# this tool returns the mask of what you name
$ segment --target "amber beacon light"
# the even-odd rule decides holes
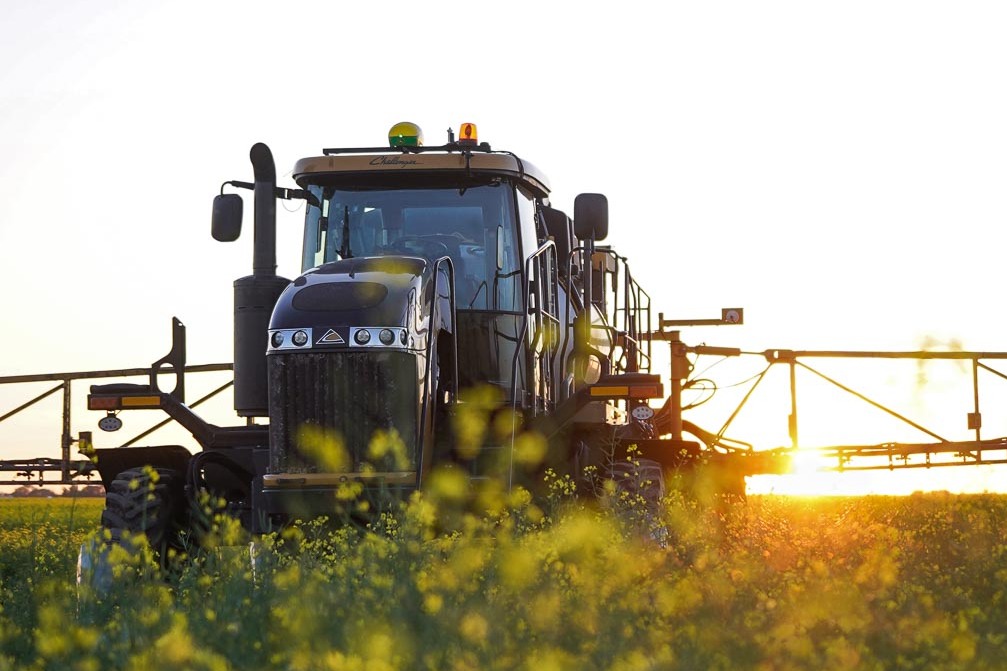
[[[472,123],[462,123],[460,129],[458,143],[465,145],[476,145],[478,142],[478,134],[476,125]]]

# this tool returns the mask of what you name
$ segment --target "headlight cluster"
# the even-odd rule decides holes
[[[293,349],[310,348],[312,339],[312,329],[308,328],[302,329],[285,329],[272,331],[269,338],[270,349]]]
[[[398,345],[405,346],[407,342],[407,333],[405,328],[379,328],[358,327],[356,328],[351,328],[351,339],[352,343],[358,346],[377,347],[385,347]]]
[[[316,343],[313,339],[311,328],[271,330],[269,334],[269,350],[287,350],[310,349],[316,346],[338,345],[355,347],[403,347],[407,345],[408,339],[407,329],[399,327],[349,327],[349,341],[345,341],[337,334],[336,327],[320,330],[325,333]]]

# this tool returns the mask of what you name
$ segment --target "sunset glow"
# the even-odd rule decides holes
[[[402,51],[373,38],[390,14],[385,5],[312,3],[301,13],[278,13],[259,5],[141,3],[104,7],[61,2],[16,4],[0,29],[6,104],[0,106],[0,168],[6,188],[0,203],[0,246],[9,287],[31,277],[30,290],[8,290],[0,345],[8,354],[3,375],[141,367],[165,354],[172,315],[186,322],[191,364],[231,361],[233,280],[247,274],[251,234],[229,247],[209,238],[210,200],[225,179],[250,179],[247,148],[261,139],[275,153],[278,185],[290,188],[294,161],[328,147],[384,142],[388,127],[407,118],[428,130],[430,140],[465,122],[478,123],[480,140],[527,158],[550,175],[553,206],[569,213],[578,192],[605,193],[611,205],[610,245],[629,260],[636,279],[668,319],[713,318],[725,307],[744,308],[743,326],[682,329],[682,340],[760,353],[770,348],[866,350],[1007,350],[1007,317],[991,298],[1002,282],[1007,141],[1007,88],[999,85],[1007,58],[1004,7],[991,2],[957,9],[912,3],[668,5],[653,10],[653,20],[593,6],[571,24],[568,7],[541,4],[464,15],[501,43],[549,44],[536,67],[549,84],[549,105],[529,104],[526,96],[504,95],[527,86],[526,68],[501,66],[481,87],[442,86],[435,77],[458,70],[455,42],[431,38],[409,55],[409,71],[428,84],[391,97],[378,90],[401,79]],[[957,362],[814,361],[808,364],[952,441],[970,440],[971,370]],[[802,447],[936,440],[799,368],[797,442]],[[948,468],[899,472],[821,474],[802,466],[799,475],[751,477],[751,491],[912,491],[918,488],[1007,490],[996,468]],[[788,370],[775,364],[723,434],[762,449],[791,446]],[[721,363],[711,356],[697,359],[693,376],[713,379],[717,393],[683,417],[717,434],[768,362],[756,353]],[[3,458],[58,457],[62,438],[57,394],[0,425]],[[298,275],[304,210],[290,203],[278,208],[277,273]],[[1007,382],[980,370],[982,438],[1007,437]],[[304,41],[304,15],[347,27],[336,40]],[[73,387],[71,433],[96,429],[97,416],[82,409],[84,384]],[[426,11],[410,19],[417,34],[436,35],[454,11]],[[47,389],[0,388],[0,416]],[[221,394],[205,417],[223,426],[235,421],[229,398]],[[340,69],[335,86],[323,76],[329,63],[358,61],[365,54],[368,67]],[[185,432],[169,428],[155,434],[158,442],[192,444]],[[232,64],[256,59],[263,43],[279,57],[246,69]],[[349,91],[366,91],[375,104],[346,105]],[[257,95],[270,82],[282,82],[282,95]],[[112,446],[117,437],[96,432],[97,448]],[[137,433],[151,425],[136,419],[125,428]],[[684,402],[697,403],[705,394],[689,389]],[[666,362],[654,366],[668,384]]]

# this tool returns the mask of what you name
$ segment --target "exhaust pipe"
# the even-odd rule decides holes
[[[275,197],[276,179],[275,164],[270,149],[264,143],[257,143],[249,150],[254,173],[254,227],[253,274],[234,281],[234,407],[240,417],[268,416],[268,392],[266,362],[267,334],[272,311],[280,294],[290,281],[276,275],[276,204]]]
[[[260,141],[251,147],[250,154],[254,175],[254,228],[253,273],[254,277],[274,277],[276,269],[276,203],[274,194],[276,185],[275,163],[270,148]]]

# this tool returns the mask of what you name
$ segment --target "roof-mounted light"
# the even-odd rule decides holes
[[[417,124],[409,122],[401,122],[394,125],[389,131],[389,145],[393,147],[423,146],[423,132]]]
[[[458,144],[463,145],[478,145],[478,134],[476,125],[472,123],[463,123],[460,128]]]

